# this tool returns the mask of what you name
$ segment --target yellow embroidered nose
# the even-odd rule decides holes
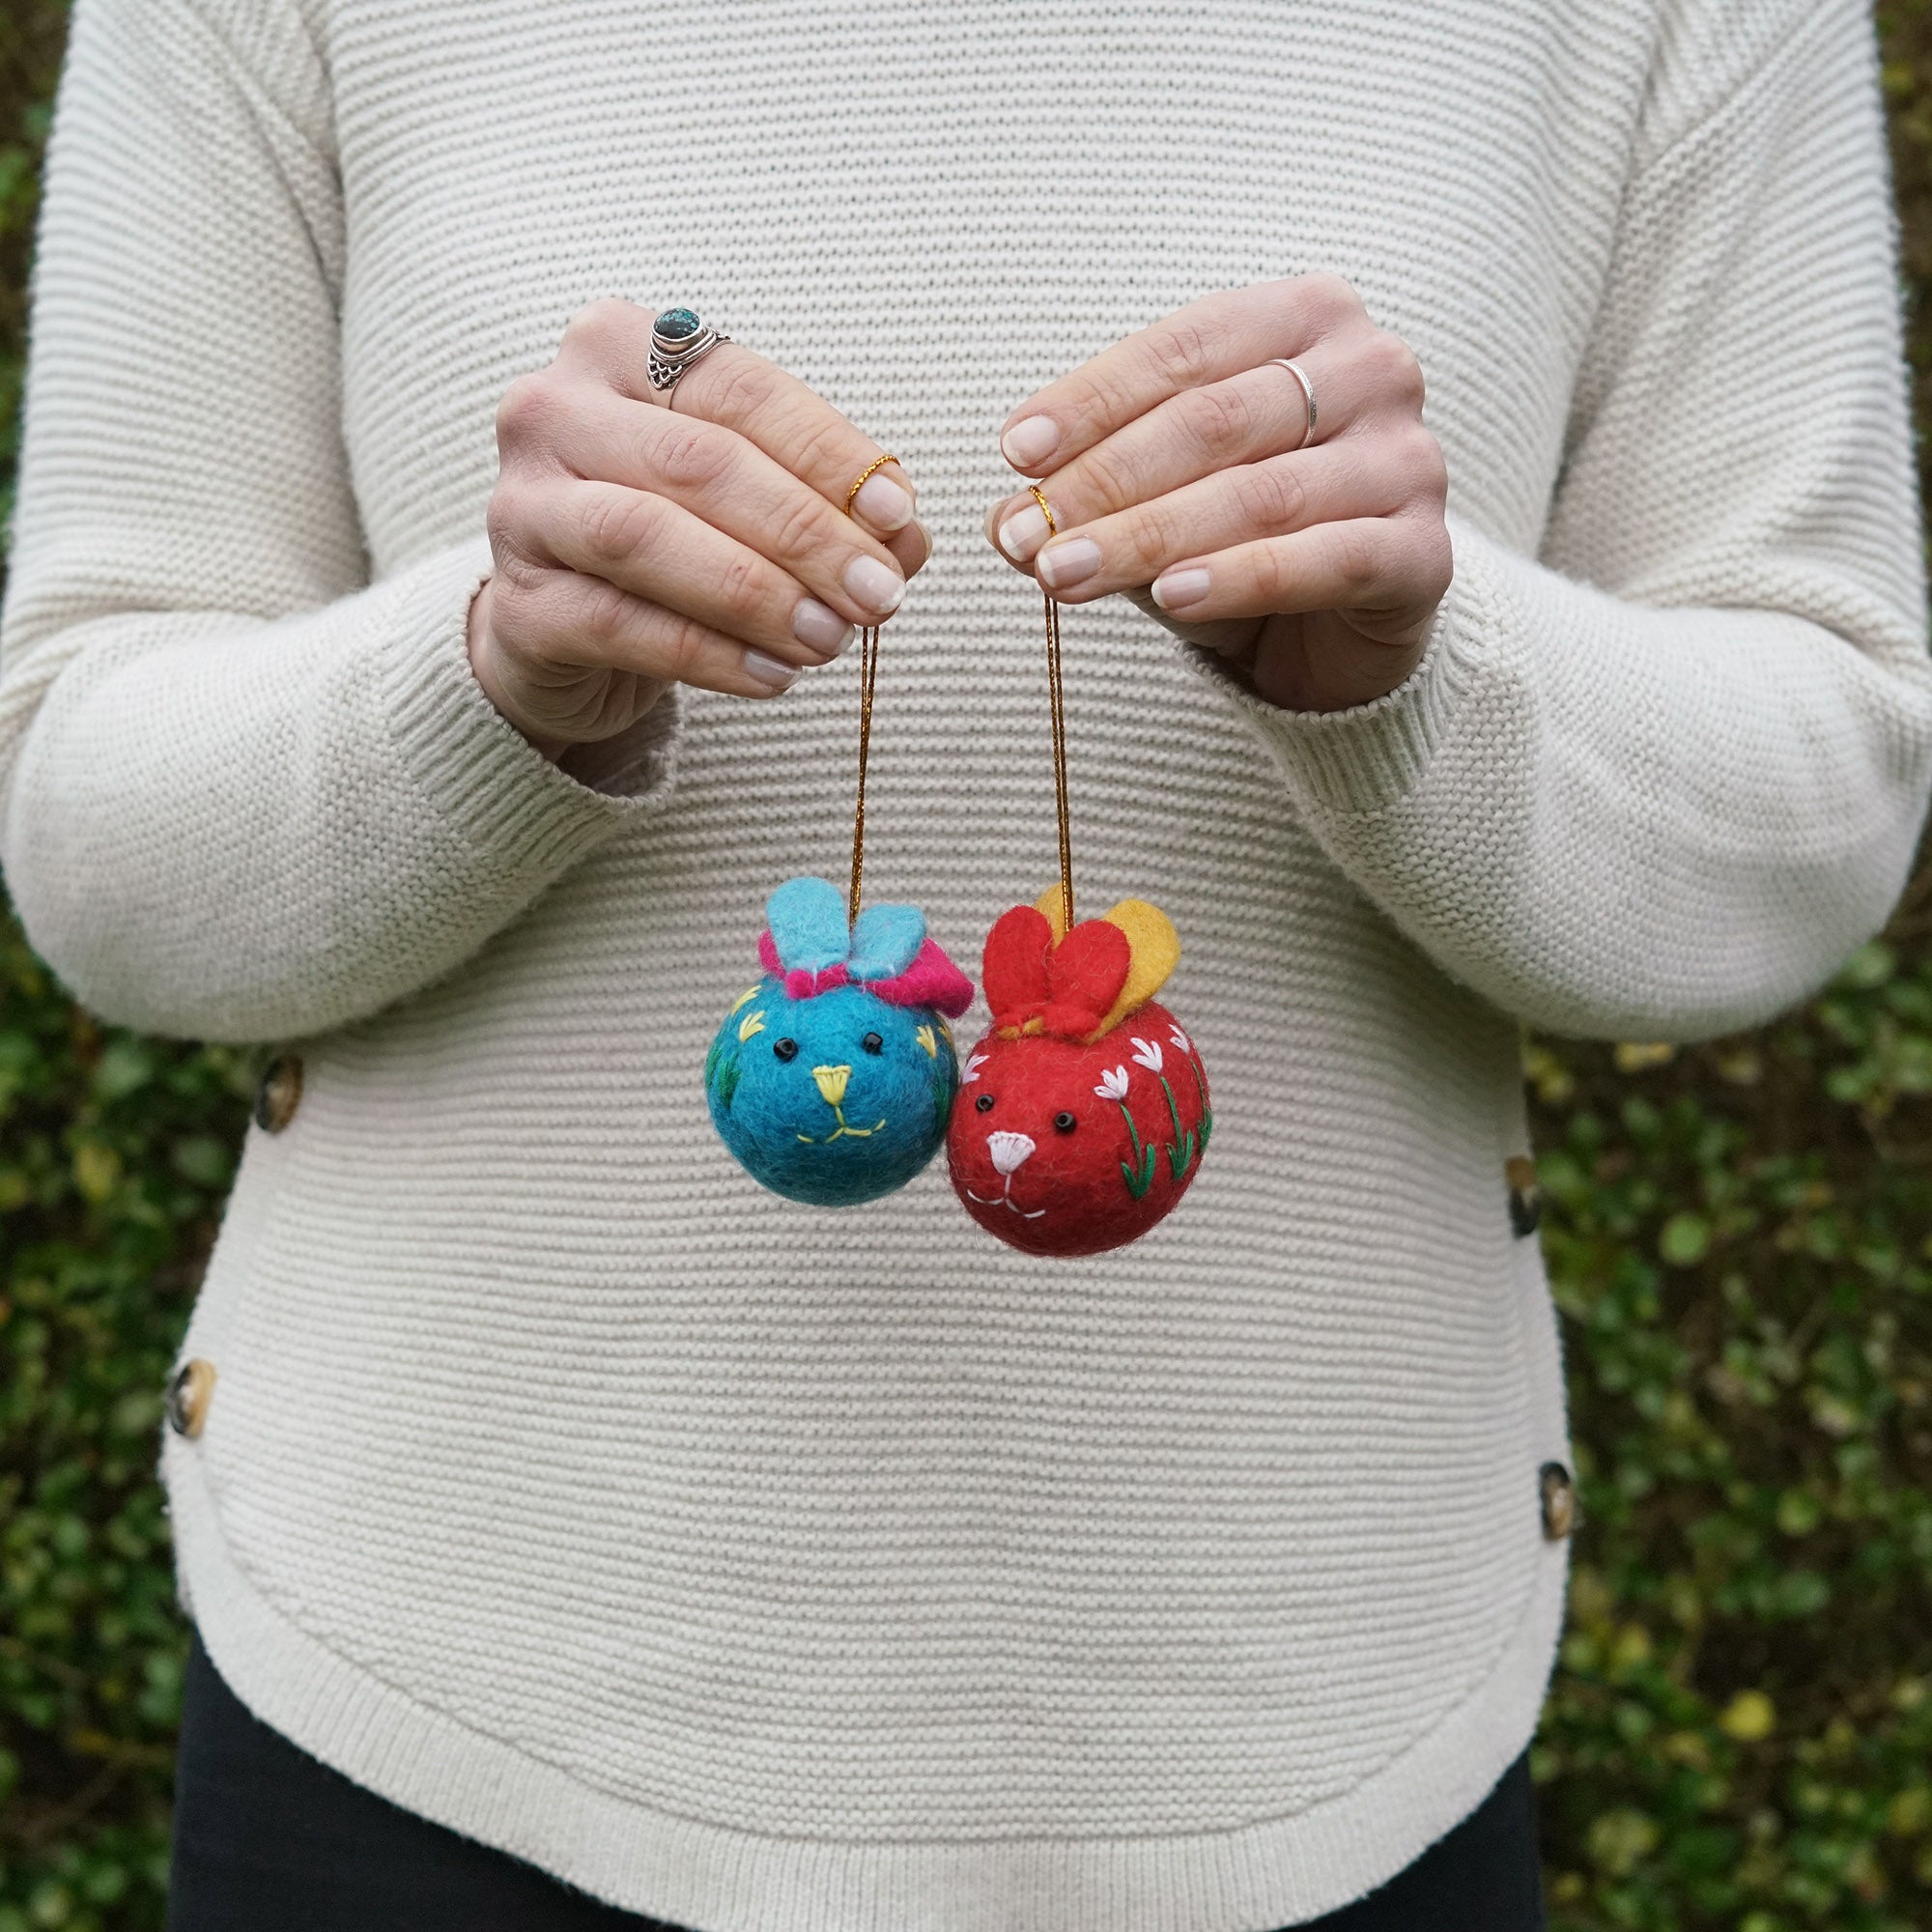
[[[812,1076],[825,1102],[836,1109],[842,1103],[851,1070],[850,1065],[814,1066]]]

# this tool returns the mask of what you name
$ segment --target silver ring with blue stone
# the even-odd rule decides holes
[[[675,306],[661,312],[654,321],[647,362],[648,381],[658,393],[668,393],[687,369],[710,351],[730,338],[705,324],[693,309]]]

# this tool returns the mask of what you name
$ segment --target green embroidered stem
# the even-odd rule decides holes
[[[707,1087],[714,1088],[720,1104],[727,1113],[731,1108],[740,1072],[737,1057],[728,1054],[724,1042],[715,1039],[707,1057],[705,1075]]]
[[[1179,1179],[1192,1164],[1196,1153],[1195,1135],[1184,1129],[1179,1115],[1177,1103],[1167,1077],[1162,1073],[1157,1074],[1174,1126],[1176,1140],[1166,1147],[1174,1179]]]
[[[1200,1132],[1199,1153],[1205,1155],[1212,1132],[1213,1117],[1201,1068],[1190,1055],[1187,1062],[1195,1083],[1202,1107],[1202,1118]]]
[[[1134,1155],[1134,1164],[1131,1168],[1125,1161],[1120,1164],[1130,1197],[1137,1201],[1143,1198],[1151,1185],[1154,1177],[1156,1151],[1152,1146],[1143,1147],[1132,1115],[1122,1100],[1119,1104],[1129,1134]]]

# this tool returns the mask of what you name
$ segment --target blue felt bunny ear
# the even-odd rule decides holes
[[[771,894],[766,905],[767,923],[781,965],[786,971],[821,972],[846,961],[850,945],[844,895],[826,880],[802,875],[786,881]]]
[[[923,913],[913,905],[886,903],[870,906],[862,911],[851,931],[847,971],[854,980],[868,981],[894,979],[909,970],[925,941],[926,925]]]

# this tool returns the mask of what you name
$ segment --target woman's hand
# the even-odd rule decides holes
[[[930,552],[909,483],[894,464],[874,472],[843,514],[852,482],[884,452],[809,387],[738,344],[723,344],[693,363],[665,399],[650,388],[646,369],[653,316],[626,301],[597,301],[569,325],[554,361],[509,385],[497,416],[501,469],[486,516],[496,567],[470,607],[468,648],[476,679],[501,714],[549,757],[629,729],[673,679],[744,697],[770,697],[787,689],[802,669],[838,656],[858,626],[888,617]]]
[[[987,520],[998,547],[1065,603],[1087,602],[1114,591],[1146,592],[1178,629],[1212,626],[1204,639],[1240,663],[1260,696],[1283,707],[1327,711],[1366,702],[1397,687],[1419,662],[1426,631],[1452,577],[1443,453],[1422,421],[1423,379],[1416,356],[1401,339],[1377,327],[1347,282],[1322,273],[1212,295],[1107,350],[1016,409],[1002,433],[1002,451],[1020,473],[1039,477],[1059,528],[1053,539],[1031,492],[1003,500]],[[1293,358],[1310,378],[1320,410],[1315,435],[1303,448],[1309,408],[1300,383],[1276,358]]]

